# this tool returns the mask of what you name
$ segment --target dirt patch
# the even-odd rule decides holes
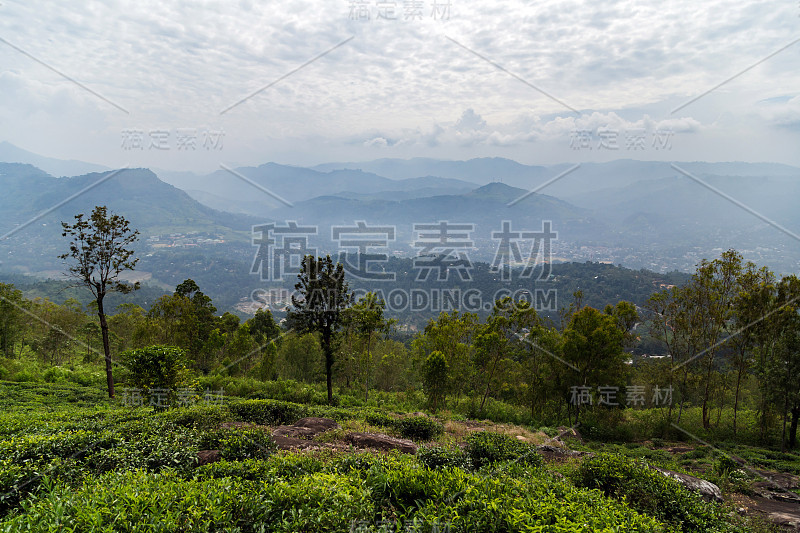
[[[198,462],[196,466],[201,466],[212,463],[220,461],[222,458],[220,450],[203,450],[197,452]]]
[[[667,450],[666,451],[673,455],[687,453],[692,451],[696,448],[690,447],[669,447],[665,449]]]

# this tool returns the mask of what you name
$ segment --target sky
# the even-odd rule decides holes
[[[212,171],[224,165],[256,165],[270,161],[305,166],[331,161],[361,161],[387,157],[461,159],[476,157],[507,157],[530,165],[622,159],[681,161],[766,161],[800,165],[800,6],[796,0],[756,2],[705,0],[663,2],[399,0],[180,1],[1,1],[0,13],[0,139],[45,156],[88,161],[112,167],[139,166],[177,170]]]

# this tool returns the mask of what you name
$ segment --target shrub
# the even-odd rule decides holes
[[[683,458],[690,459],[701,459],[707,457],[709,453],[709,448],[705,446],[701,446],[683,454]]]
[[[342,474],[354,473],[362,474],[368,471],[372,468],[381,464],[380,458],[372,454],[364,452],[347,455],[340,459],[335,460],[331,465],[331,471]]]
[[[726,455],[722,455],[714,464],[714,472],[719,475],[726,475],[732,472],[741,468],[740,464],[736,461],[730,457]]]
[[[237,420],[259,424],[270,425],[280,425],[291,424],[301,418],[308,416],[308,410],[305,406],[293,403],[274,400],[247,400],[239,402],[233,402],[227,407]]]
[[[139,469],[156,472],[166,468],[170,468],[185,472],[193,468],[197,461],[196,437],[194,431],[171,424],[167,421],[156,418],[131,421],[118,427],[105,430],[101,433],[103,441],[86,460],[86,468],[99,473],[115,470],[129,471]]]
[[[188,387],[191,383],[191,375],[186,366],[186,357],[184,352],[179,348],[171,346],[151,346],[145,348],[127,351],[119,355],[121,359],[129,371],[133,385],[148,393],[157,394],[156,391],[168,391],[167,397],[161,398],[155,396],[158,400],[154,405],[155,410],[162,410],[175,403],[177,388]]]
[[[364,417],[365,422],[371,425],[375,426],[386,427],[391,427],[395,425],[396,419],[382,412],[375,411],[373,412],[368,412]]]
[[[252,502],[242,502],[242,489],[236,481],[227,479],[198,483],[181,480],[174,474],[153,474],[138,472],[111,473],[99,478],[90,480],[77,489],[45,482],[46,487],[39,498],[26,507],[25,512],[0,525],[0,532],[45,532],[57,529],[61,531],[124,531],[134,533],[155,531],[154,522],[158,531],[212,531],[215,524],[231,524],[251,522],[259,517]]]
[[[248,429],[234,428],[232,429],[221,429],[208,432],[202,435],[199,441],[199,448],[204,449],[214,449],[219,450],[223,458],[229,461],[238,461],[255,458],[266,458],[276,450],[276,445],[270,434],[261,429]]]
[[[195,405],[188,407],[175,409],[167,412],[163,416],[175,424],[182,427],[198,429],[210,429],[217,428],[223,422],[227,421],[231,416],[229,412],[225,407],[209,405]]]
[[[597,492],[576,488],[563,481],[553,479],[541,470],[515,466],[509,470],[519,470],[519,476],[482,476],[465,474],[458,470],[431,472],[440,475],[433,481],[447,488],[439,499],[434,487],[429,487],[430,494],[412,516],[420,527],[417,531],[504,532],[569,532],[588,531],[619,532],[664,532],[665,528],[653,518],[639,514],[626,505],[606,498]],[[458,483],[458,475],[465,476],[466,483]]]
[[[625,423],[621,409],[603,408],[598,408],[586,412],[581,421],[580,426],[581,434],[586,438],[593,440],[605,442],[618,442],[622,443],[634,440],[633,429],[630,424]]]
[[[330,418],[334,420],[341,421],[354,418],[354,410],[332,406],[324,406],[321,405],[317,406],[311,406],[307,407],[304,416],[309,416]]]
[[[600,454],[584,461],[575,473],[575,483],[579,486],[603,491],[609,497],[625,501],[636,510],[670,523],[686,532],[699,532],[718,524],[720,520],[720,513],[715,505],[704,501],[700,496],[687,490],[676,481],[641,463],[617,454]]]
[[[459,448],[447,448],[439,446],[423,446],[418,449],[416,456],[417,460],[430,469],[453,468],[460,468],[471,471],[472,465],[469,458]]]
[[[479,468],[499,462],[513,460],[523,464],[534,466],[541,466],[543,459],[536,451],[534,446],[519,441],[505,434],[485,431],[470,434],[466,439],[467,446],[465,452],[474,467]]]
[[[240,461],[232,461],[224,460],[202,466],[194,470],[193,477],[198,480],[217,479],[229,477],[241,480],[260,481],[274,481],[278,479],[294,479],[301,476],[325,471],[325,464],[314,456],[302,454],[288,454],[286,455],[273,455],[266,459],[248,459]]]
[[[427,417],[421,416],[414,416],[416,417],[403,418],[396,421],[395,426],[400,434],[405,438],[414,440],[429,441],[443,434],[444,428],[440,423]]]

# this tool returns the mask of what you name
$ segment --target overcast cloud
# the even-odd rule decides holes
[[[800,38],[800,5],[794,1],[754,2],[705,0],[701,2],[479,1],[450,0],[449,12],[432,1],[362,2],[343,0],[268,2],[108,1],[56,2],[3,0],[0,11],[0,119],[0,139],[43,155],[91,161],[114,167],[124,165],[212,171],[222,163],[238,165],[271,161],[304,165],[327,161],[419,156],[460,159],[481,156],[506,156],[528,164],[628,158],[672,160],[776,161],[800,166],[800,43],[794,44],[675,113],[671,111]],[[198,130],[197,149],[177,150],[177,129]],[[123,149],[124,130],[143,130],[146,149]],[[150,149],[148,135],[153,130],[170,131],[166,149]],[[236,103],[348,39],[344,44],[232,108]],[[204,149],[202,131],[225,132],[221,142]],[[602,147],[598,129],[617,134],[617,149]],[[645,146],[632,151],[631,131],[646,131]],[[377,18],[382,7],[394,3],[396,20]],[[96,92],[108,102],[40,64],[33,57]],[[406,18],[415,3],[422,15]],[[591,131],[591,139],[579,137],[581,131]],[[368,13],[371,19],[352,20]]]

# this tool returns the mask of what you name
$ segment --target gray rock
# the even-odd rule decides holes
[[[785,528],[794,530],[795,531],[800,531],[800,518],[798,515],[789,513],[773,512],[768,515],[769,519],[774,523]]]
[[[561,426],[557,428],[558,433],[555,439],[561,441],[565,439],[575,439],[582,444],[584,442],[580,433],[574,428],[569,428],[565,426]]]
[[[314,429],[289,425],[291,426],[277,426],[272,432],[272,437],[280,437],[303,438],[308,439],[312,438],[318,434]]]
[[[335,421],[331,419],[318,417],[307,417],[299,420],[294,423],[293,426],[313,429],[319,434],[327,431],[340,428],[339,424]]]
[[[341,427],[333,420],[325,418],[313,417],[307,417],[299,420],[291,425],[276,427],[272,432],[273,437],[284,437],[309,439],[327,431]]]
[[[370,433],[350,433],[344,439],[359,448],[370,448],[384,450],[388,451],[393,450],[398,450],[404,453],[415,454],[417,450],[416,444],[409,440],[392,437],[384,434]]]
[[[584,457],[589,458],[594,457],[595,454],[590,452],[585,452],[573,450],[567,448],[549,445],[548,444],[536,446],[538,452],[546,456],[554,456],[567,458],[576,457]]]
[[[652,467],[657,471],[668,477],[672,478],[691,491],[699,493],[703,498],[709,501],[723,502],[722,493],[718,486],[708,481],[689,475],[675,472],[657,467]]]

